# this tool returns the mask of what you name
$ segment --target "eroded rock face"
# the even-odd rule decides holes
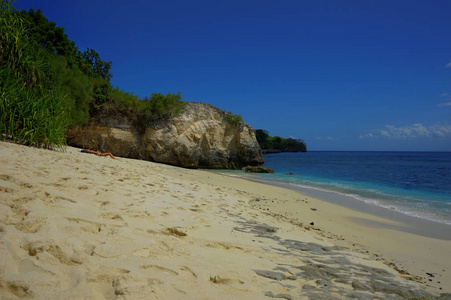
[[[115,155],[125,157],[142,159],[185,167],[194,168],[226,168],[237,169],[247,165],[256,166],[264,164],[263,156],[252,127],[246,124],[231,124],[225,120],[223,111],[211,105],[200,103],[188,102],[184,109],[184,113],[167,121],[155,122],[146,127],[140,126],[139,117],[130,111],[103,108],[91,119],[89,125],[73,128],[68,131],[68,145],[92,149],[98,149],[104,152],[111,152]]]

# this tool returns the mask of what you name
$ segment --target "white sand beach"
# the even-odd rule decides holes
[[[193,170],[120,157],[116,160],[83,153],[78,148],[67,147],[65,152],[37,149],[0,141],[0,299],[30,298],[39,299],[347,299],[427,299],[451,291],[451,240],[433,238],[398,229],[405,225],[300,194],[294,191],[201,170]]]

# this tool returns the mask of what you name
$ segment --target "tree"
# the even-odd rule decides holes
[[[107,102],[108,96],[108,92],[112,89],[109,81],[112,77],[110,70],[112,63],[111,61],[106,62],[101,59],[99,54],[93,49],[87,47],[87,50],[81,54],[81,58],[79,61],[79,65],[82,71],[89,76],[92,80],[93,89],[94,97],[93,95],[95,105],[100,105]]]
[[[271,138],[268,131],[260,129],[257,129],[256,132],[256,138],[261,148],[266,149],[272,149],[273,147],[271,142]]]
[[[112,63],[111,61],[106,62],[101,59],[99,54],[93,49],[87,48],[87,50],[83,52],[81,56],[82,60],[81,62],[82,66],[82,70],[92,78],[101,78],[109,82],[112,77],[110,71]]]
[[[50,52],[65,56],[71,63],[75,62],[78,50],[73,41],[69,40],[68,36],[64,32],[64,28],[57,26],[55,22],[50,22],[43,14],[42,10],[38,9],[36,12],[31,8],[28,12],[23,9],[20,13],[21,17],[25,20],[26,31],[27,36],[46,49]]]
[[[89,120],[89,104],[91,103],[93,96],[93,84],[90,78],[85,74],[76,66],[69,67],[67,61],[64,56],[53,54],[49,54],[52,78],[52,86],[51,90],[61,93],[64,97],[62,104],[64,105],[68,120],[68,125],[81,125],[85,123]]]
[[[19,13],[24,22],[26,33],[30,40],[43,47],[49,52],[64,56],[66,58],[69,67],[73,67],[77,65],[87,75],[92,78],[102,78],[108,82],[112,77],[110,71],[112,63],[111,61],[106,62],[101,59],[99,54],[94,50],[89,48],[82,53],[78,49],[74,41],[69,40],[68,35],[64,33],[64,28],[57,26],[55,22],[48,20],[43,14],[42,10],[38,9],[36,12],[32,8],[28,12],[23,10]]]
[[[291,152],[306,152],[306,147],[305,142],[299,139],[298,139],[289,138],[285,140],[284,150],[282,151]]]
[[[284,149],[284,139],[278,136],[274,136],[276,137],[272,137],[272,145],[273,149],[282,150]]]
[[[284,152],[306,152],[307,150],[305,142],[301,139],[296,139],[290,138],[286,139],[278,136],[273,137],[269,136],[269,132],[261,129],[256,129],[256,137],[259,144],[262,149],[269,150],[278,150]]]

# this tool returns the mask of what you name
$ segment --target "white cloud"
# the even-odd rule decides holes
[[[443,125],[438,125],[425,126],[420,123],[419,123],[408,126],[397,127],[393,125],[386,125],[384,129],[380,129],[373,132],[375,133],[368,133],[364,135],[360,135],[360,139],[376,138],[401,139],[414,139],[418,138],[441,139],[451,139],[451,125],[447,124]]]
[[[449,62],[446,66],[446,68],[451,68],[451,62]]]
[[[369,134],[360,135],[359,138],[362,139],[367,139],[374,138],[374,135],[371,133],[367,133]]]
[[[325,138],[321,137],[316,137],[315,140],[326,140],[333,141],[337,141],[337,139],[332,137],[323,137]]]
[[[443,102],[445,103],[441,103],[437,104],[437,107],[451,106],[451,102]],[[447,93],[443,93],[439,95],[442,97],[444,97],[449,99],[450,101],[451,99],[451,95]]]

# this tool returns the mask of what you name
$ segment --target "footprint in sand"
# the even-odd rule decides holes
[[[26,233],[35,233],[39,231],[46,223],[47,218],[43,217],[27,217],[27,218],[20,222],[15,225],[15,228],[20,231]]]
[[[14,214],[15,214],[15,217],[19,219],[22,219],[29,214],[29,210],[23,205],[19,203],[12,203],[14,204],[10,204],[9,206]]]
[[[91,233],[97,233],[101,232],[102,228],[104,225],[100,223],[79,218],[75,218],[67,217],[66,219],[72,222],[77,222],[75,223],[84,224],[79,228],[86,232]]]
[[[60,196],[54,196],[50,193],[42,190],[35,193],[39,199],[48,204],[52,203],[56,203],[62,201],[66,201],[72,203],[76,203],[78,202],[74,200],[66,197]]]
[[[12,281],[8,282],[4,282],[10,292],[16,296],[16,297],[23,298],[33,298],[34,294],[27,284],[24,283],[19,281]]]
[[[150,216],[152,215],[146,210],[142,211],[134,210],[130,210],[127,212],[127,216],[129,217],[136,218],[144,218],[148,220],[149,219],[154,219]]]
[[[233,249],[242,251],[247,252],[251,251],[238,246],[236,246],[230,243],[220,242],[213,242],[215,243],[211,243],[204,245],[207,247],[212,248],[229,250],[232,249]]]
[[[179,275],[179,273],[175,271],[165,267],[163,267],[156,265],[141,265],[140,268],[148,270],[148,269],[157,271],[161,271],[172,275]]]
[[[183,237],[188,235],[186,233],[181,231],[174,227],[170,228],[166,228],[164,232],[165,233],[169,233],[167,234],[173,235],[179,237]]]
[[[15,183],[16,181],[16,180],[13,176],[5,174],[0,174],[0,180],[6,181],[8,182]]]
[[[13,189],[4,187],[0,187],[0,192],[10,193],[14,193],[16,191]]]
[[[21,198],[14,199],[13,202],[17,204],[25,204],[33,200],[33,198],[29,197],[19,197]]]
[[[153,284],[160,284],[165,283],[158,279],[140,278],[133,277],[128,274],[124,274],[113,279],[111,285],[114,289],[114,294],[118,296],[123,295],[139,295],[141,299],[154,299],[155,295],[148,287]],[[137,297],[132,297],[133,299]]]
[[[152,249],[148,248],[144,248],[136,250],[133,253],[133,255],[144,258],[148,258],[148,257],[152,256]]]
[[[54,199],[56,201],[66,201],[72,203],[76,203],[78,202],[74,200],[66,197],[59,196],[55,196]]]
[[[110,204],[110,201],[103,201],[95,200],[96,204],[97,203],[102,207],[106,206]]]
[[[192,271],[189,267],[185,266],[179,266],[179,268],[180,270],[189,272],[193,277],[197,278],[197,276],[194,271]]]
[[[188,209],[194,212],[202,212],[204,211],[200,209],[198,205],[195,205],[190,208]]]
[[[222,278],[221,278],[218,276],[213,276],[215,277],[210,277],[210,281],[216,284],[244,284],[244,282],[238,279]]]
[[[122,224],[119,226],[127,226],[127,222],[118,214],[114,212],[107,212],[99,215],[100,218],[106,220],[110,219],[116,221],[116,223],[120,223]],[[114,224],[116,225],[118,224]]]
[[[102,228],[102,225],[97,223],[89,223],[85,225],[80,227],[83,231],[90,233],[94,233],[95,234],[101,232]]]
[[[109,280],[113,278],[117,277],[121,275],[130,273],[130,271],[125,269],[117,268],[113,268],[115,269],[102,269],[102,271],[98,273],[96,273],[88,277],[88,281],[96,282],[101,281]]]
[[[33,186],[31,184],[23,182],[19,183],[19,186],[27,188],[32,188]]]
[[[34,187],[31,184],[21,181],[17,179],[13,176],[5,174],[0,174],[0,180],[1,180],[15,184],[21,187],[30,188]],[[6,188],[1,188],[4,189]]]
[[[60,178],[57,182],[57,183],[62,184],[66,182],[72,178],[66,177],[62,177],[64,178]]]
[[[59,263],[71,266],[79,265],[83,263],[82,262],[66,254],[58,245],[53,242],[47,241],[36,241],[25,246],[24,248],[30,256],[40,256],[40,254],[49,254],[55,258]]]

